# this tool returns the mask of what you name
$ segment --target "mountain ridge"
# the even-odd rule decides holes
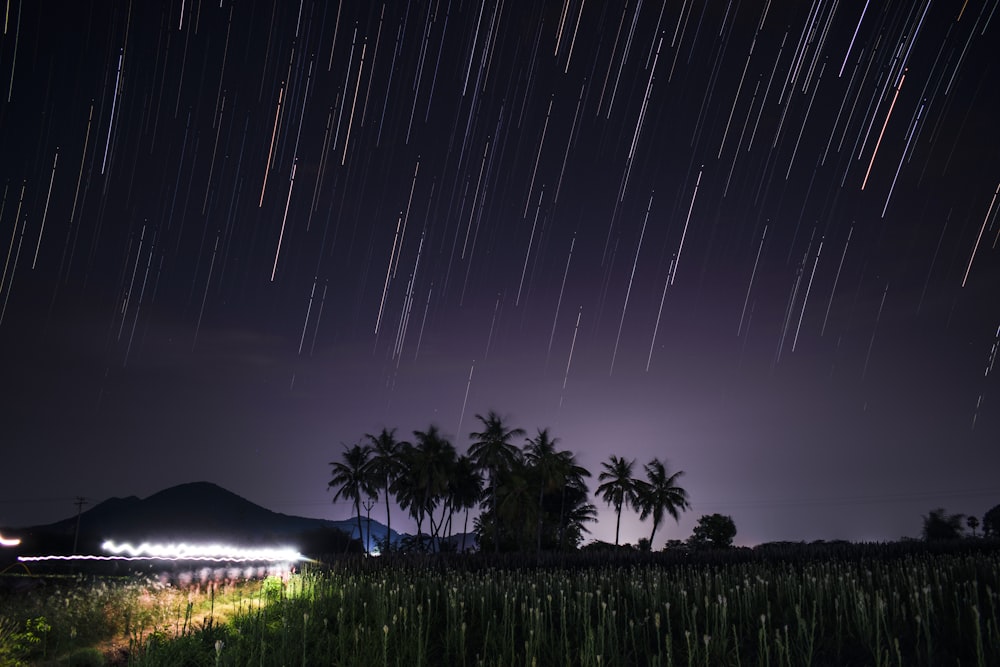
[[[212,482],[196,481],[172,486],[142,498],[135,496],[111,497],[74,516],[50,523],[22,528],[16,532],[28,535],[61,536],[76,535],[79,520],[79,543],[92,547],[108,538],[118,541],[170,541],[200,539],[227,540],[256,544],[293,541],[297,538],[314,537],[326,531],[337,530],[353,539],[359,539],[357,517],[340,520],[318,519],[274,512]],[[394,530],[390,532],[379,521],[362,517],[360,537],[369,538],[372,549],[389,534],[392,543],[398,543],[404,536]]]
[[[374,550],[388,538],[394,546],[411,536],[389,529],[376,519],[360,518],[360,534],[357,516],[339,520],[319,519],[274,512],[212,482],[196,481],[168,487],[143,498],[137,496],[111,497],[74,516],[46,524],[27,527],[14,531],[26,537],[26,544],[49,545],[70,553],[70,544],[77,543],[79,553],[98,553],[103,542],[109,538],[117,542],[167,542],[201,540],[224,540],[247,544],[291,543],[304,551],[318,553],[344,550],[344,536]],[[475,550],[475,535],[466,535],[466,546]],[[462,534],[449,538],[458,549],[462,543]],[[342,535],[337,539],[330,531],[339,531]]]

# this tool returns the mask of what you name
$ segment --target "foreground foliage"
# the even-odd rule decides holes
[[[261,582],[198,582],[183,586],[169,585],[157,578],[133,576],[103,577],[71,575],[36,577],[6,577],[0,595],[0,667],[15,667],[21,665],[100,665],[114,659],[114,654],[129,655],[129,646],[145,646],[154,638],[190,637],[228,617],[229,603],[260,592]]]
[[[303,574],[238,583],[210,582],[178,587],[147,579],[49,578],[40,589],[0,594],[0,665],[317,665],[848,665],[1000,665],[1000,553],[995,544],[958,542],[947,545],[906,544],[874,545],[829,544],[819,548],[777,544],[752,550],[646,553],[623,549],[566,555],[509,557],[444,555],[386,559],[347,559]]]
[[[286,583],[267,582],[268,590],[235,605],[230,624],[205,624],[170,642],[155,634],[132,644],[131,665],[219,664],[534,665],[828,665],[1000,664],[1000,632],[998,626],[1000,555],[995,550],[960,554],[910,554],[899,557],[847,559],[623,565],[591,567],[454,567],[437,562],[358,562],[300,576]]]

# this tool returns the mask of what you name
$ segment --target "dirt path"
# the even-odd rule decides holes
[[[259,582],[251,586],[221,586],[215,592],[214,604],[212,598],[212,590],[196,592],[175,589],[145,596],[140,600],[140,617],[122,634],[106,640],[95,646],[110,666],[127,665],[135,643],[143,644],[155,632],[168,641],[211,625],[228,623],[240,610],[247,611],[247,605],[259,606]]]

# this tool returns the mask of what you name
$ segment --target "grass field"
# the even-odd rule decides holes
[[[195,589],[168,587],[148,582],[83,582],[36,597],[34,608],[0,612],[0,649],[8,664],[101,664],[100,659],[132,665],[873,665],[1000,665],[1000,553],[995,548],[934,552],[917,549],[901,552],[873,547],[861,550],[780,554],[759,558],[689,556],[666,559],[572,559],[539,565],[511,560],[497,563],[475,559],[349,560],[289,577]],[[37,641],[11,648],[10,636],[33,634]],[[96,650],[117,638],[118,653]]]

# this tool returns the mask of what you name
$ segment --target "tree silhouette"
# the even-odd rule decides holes
[[[416,545],[422,548],[423,521],[426,513],[425,495],[420,483],[417,467],[417,459],[420,455],[419,450],[410,442],[401,443],[399,451],[399,458],[401,465],[401,470],[393,482],[391,489],[401,509],[407,512],[417,523]]]
[[[608,504],[614,506],[617,514],[615,546],[619,545],[620,522],[622,509],[626,506],[636,506],[637,498],[636,480],[632,476],[634,460],[630,461],[612,454],[607,462],[601,462],[604,469],[600,474],[598,480],[604,482],[596,488],[597,494]]]
[[[561,502],[563,516],[561,530],[557,543],[560,549],[579,547],[585,533],[590,533],[585,524],[595,522],[597,518],[597,508],[590,502],[587,487],[582,481],[571,478],[571,482],[564,487]],[[587,477],[591,473],[587,472]]]
[[[466,455],[461,455],[456,460],[451,478],[449,482],[449,503],[453,511],[465,510],[465,517],[463,529],[461,551],[465,552],[465,542],[468,531],[468,525],[469,511],[478,505],[483,495],[483,480],[482,475],[470,457]]]
[[[376,493],[368,469],[369,448],[358,443],[349,448],[345,446],[345,450],[340,461],[331,462],[332,470],[332,476],[327,488],[338,487],[333,499],[334,503],[341,498],[351,500],[354,505],[357,522],[359,540],[363,539],[362,533],[360,506],[362,496],[370,496]]]
[[[941,507],[930,512],[923,520],[923,528],[922,532],[924,540],[931,541],[953,540],[962,537],[963,527],[963,514],[949,514]]]
[[[979,526],[979,521],[977,517],[973,515],[969,515],[966,520],[966,524],[972,532],[972,537],[976,537],[976,531]]]
[[[733,519],[729,516],[716,513],[711,515],[704,515],[700,517],[688,542],[692,546],[698,548],[710,547],[717,548],[726,548],[730,546],[737,532]]]
[[[398,440],[395,428],[383,428],[377,434],[365,433],[361,444],[346,447],[341,460],[330,463],[334,471],[328,487],[337,489],[333,500],[349,499],[354,508],[359,536],[363,534],[361,506],[364,499],[370,522],[370,508],[384,498],[388,539],[383,547],[391,550],[392,508],[391,497],[416,523],[416,536],[409,539],[408,548],[424,549],[427,535],[436,549],[444,538],[450,546],[455,512],[465,511],[463,534],[467,534],[470,511],[479,505],[473,528],[482,549],[505,550],[534,550],[578,548],[588,530],[586,524],[597,520],[597,510],[591,500],[586,478],[591,476],[571,451],[557,449],[559,440],[543,427],[520,448],[513,442],[525,432],[511,426],[494,410],[475,416],[482,428],[469,434],[471,442],[467,455],[458,456],[454,446],[433,423],[426,431],[413,430],[413,442]],[[655,458],[644,465],[645,479],[633,478],[635,460],[612,455],[603,464],[595,494],[616,510],[615,546],[619,546],[622,510],[633,507],[643,520],[652,516],[651,544],[666,514],[679,521],[679,513],[690,508],[687,492],[677,483],[684,471],[670,473],[665,462]],[[990,529],[984,520],[984,533]],[[425,519],[430,524],[425,534]]]
[[[550,437],[548,429],[539,429],[538,433],[535,438],[528,439],[524,449],[525,461],[532,468],[538,482],[538,500],[536,546],[536,553],[540,554],[542,547],[542,533],[544,517],[543,504],[545,491],[561,489],[565,485],[566,473],[564,460],[560,456],[555,447],[558,439]]]
[[[496,510],[497,477],[502,470],[509,470],[521,452],[511,441],[524,435],[523,429],[508,427],[496,412],[491,410],[485,417],[476,413],[476,418],[483,424],[482,431],[469,433],[472,441],[469,451],[469,455],[479,469],[488,473],[489,477],[488,492],[491,504]],[[493,516],[494,523],[493,530],[495,539],[499,536],[498,513],[494,511]],[[495,552],[499,553],[499,540],[494,539]]]
[[[556,440],[544,428],[521,449],[510,466],[498,471],[494,484],[494,494],[483,498],[483,511],[475,522],[475,529],[482,549],[525,551],[532,542],[536,553],[548,548],[559,549],[569,546],[576,547],[586,532],[585,523],[595,520],[596,509],[588,501],[588,491],[584,479],[591,473],[576,463],[575,456],[569,451],[555,449]]]
[[[369,470],[370,477],[375,481],[376,489],[383,494],[386,508],[387,530],[386,541],[384,547],[387,551],[391,549],[391,526],[390,497],[393,484],[402,471],[401,448],[404,443],[396,439],[395,434],[396,428],[390,429],[383,428],[377,436],[370,434],[365,434],[370,449]]]
[[[679,512],[690,508],[686,490],[676,484],[677,479],[685,473],[681,470],[669,476],[665,463],[655,458],[644,466],[647,479],[636,481],[637,501],[641,520],[652,517],[652,529],[649,541],[651,549],[656,531],[666,512],[679,522]]]
[[[983,534],[987,537],[995,538],[1000,537],[1000,504],[992,508],[985,513],[982,520]]]
[[[596,521],[596,508],[588,502],[589,493],[585,479],[591,476],[591,472],[578,464],[575,455],[567,450],[558,452],[563,482],[559,495],[559,511],[557,545],[560,550],[565,548],[567,535],[571,536],[574,547],[582,539],[583,532],[590,532],[581,524]]]
[[[531,473],[520,454],[512,466],[498,473],[495,488],[495,505],[492,509],[493,524],[497,527],[492,536],[495,550],[499,550],[502,541],[505,549],[511,548],[517,551],[523,551],[526,544],[530,543],[534,522],[539,509],[535,504],[535,486],[530,478]]]
[[[447,499],[449,481],[456,458],[455,448],[440,432],[437,426],[432,425],[425,431],[413,431],[415,443],[405,449],[404,464],[406,468],[396,484],[401,505],[405,504],[418,524],[418,544],[423,547],[421,534],[423,519],[429,517],[432,545],[439,536],[440,529],[444,519],[444,514],[439,522],[435,522],[434,511],[442,501]]]

